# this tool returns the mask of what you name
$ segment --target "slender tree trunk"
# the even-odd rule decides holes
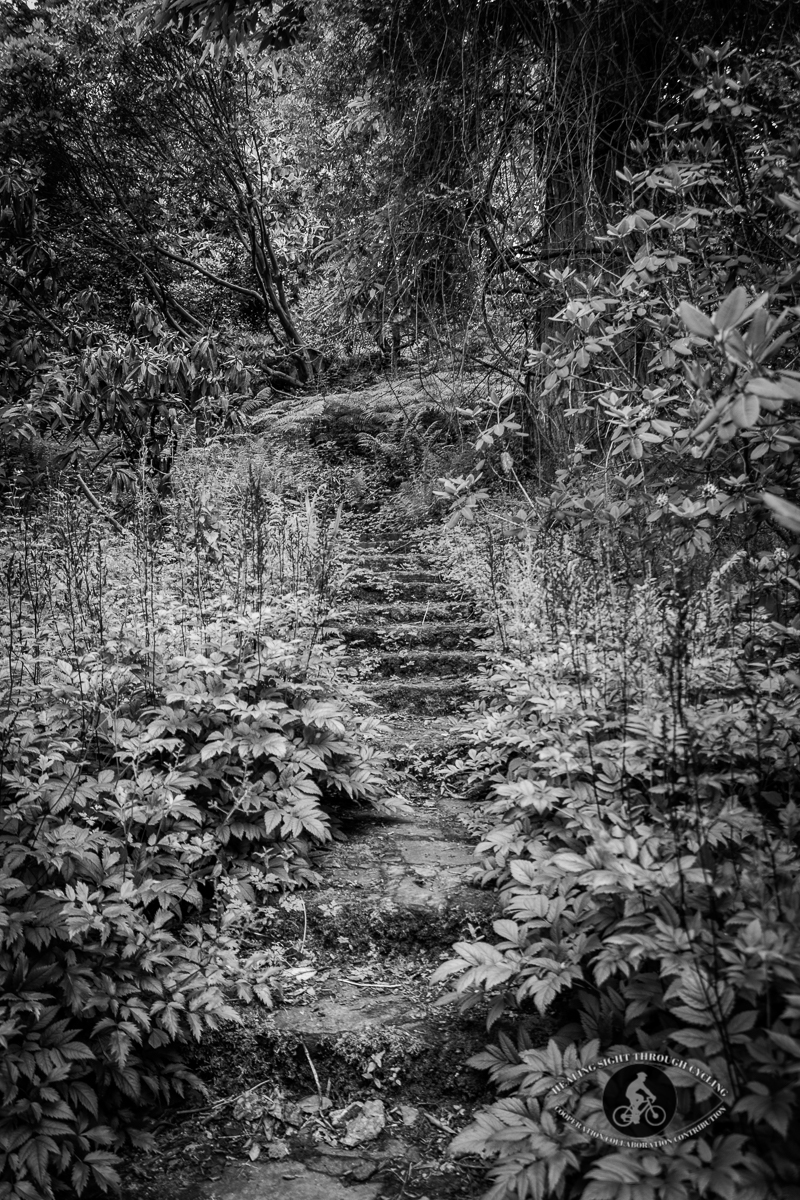
[[[309,349],[301,337],[290,312],[284,288],[283,279],[262,208],[252,197],[248,197],[246,208],[247,232],[253,268],[264,297],[265,306],[277,319],[290,347],[295,353],[299,369],[304,382],[313,382],[314,372]]]

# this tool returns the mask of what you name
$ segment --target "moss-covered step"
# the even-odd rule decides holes
[[[400,572],[430,571],[434,569],[430,556],[411,550],[395,553],[372,551],[368,547],[359,546],[356,554],[351,556],[351,561],[357,563],[361,569],[382,573],[394,574]]]
[[[475,649],[475,643],[487,637],[491,631],[485,624],[461,621],[415,621],[405,622],[391,621],[384,618],[374,623],[351,624],[342,628],[342,638],[348,644],[369,647],[379,647],[388,651],[404,646],[426,646],[444,650]]]
[[[450,650],[410,647],[402,650],[378,650],[366,651],[365,671],[369,670],[373,676],[385,678],[426,676],[441,679],[452,677],[463,677],[472,681],[476,677],[485,658],[484,654],[474,649]]]
[[[422,627],[429,622],[451,623],[471,618],[479,620],[474,602],[465,597],[457,599],[394,599],[386,601],[364,600],[341,604],[343,614],[359,624],[369,624],[387,621],[400,624],[417,624]]]
[[[363,987],[342,983],[331,997],[320,983],[313,1002],[288,1005],[271,1010],[243,1009],[240,1023],[224,1025],[213,1042],[192,1052],[191,1068],[226,1091],[257,1080],[271,1079],[274,1090],[313,1091],[316,1083],[307,1066],[310,1058],[323,1088],[344,1104],[366,1086],[400,1085],[405,1103],[438,1103],[448,1099],[475,1099],[485,1085],[478,1073],[465,1066],[466,1059],[486,1044],[485,1009],[461,1014],[454,1006],[436,1007],[434,993],[422,983],[402,985],[402,990],[369,985],[370,973],[379,985],[383,974],[372,965],[367,969],[351,968],[362,977]]]
[[[454,676],[444,678],[423,677],[405,680],[369,680],[361,683],[361,690],[374,701],[379,703],[390,712],[402,711],[430,715],[448,714],[472,697],[473,691],[472,681]]]
[[[389,599],[416,599],[443,600],[460,599],[458,585],[441,580],[431,572],[409,572],[406,577],[400,574],[394,575],[377,576],[361,582],[346,585],[342,592],[345,602],[348,598],[379,601]]]

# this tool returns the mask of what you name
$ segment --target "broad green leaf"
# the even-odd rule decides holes
[[[771,511],[775,519],[780,525],[794,533],[800,533],[800,507],[774,494],[765,492],[761,494],[761,498],[764,503]]]
[[[439,983],[456,973],[465,971],[467,963],[461,958],[449,960],[438,967],[430,977],[431,983]]]
[[[761,377],[749,378],[746,384],[746,391],[758,397],[763,398],[781,400],[800,398],[800,381],[788,379],[771,380]]]
[[[493,922],[493,929],[500,937],[515,944],[519,941],[519,927],[515,921],[508,919],[501,919]]]
[[[717,329],[711,319],[704,313],[686,301],[682,301],[678,307],[678,314],[689,331],[697,336],[704,338],[715,338],[717,334]]]
[[[760,415],[760,403],[757,395],[748,392],[739,395],[734,402],[730,414],[732,421],[741,429],[749,428],[756,424]]]
[[[738,286],[728,294],[713,316],[713,324],[719,332],[735,327],[742,318],[748,307],[748,300],[747,293],[744,287]]]

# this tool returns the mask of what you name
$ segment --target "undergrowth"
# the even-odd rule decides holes
[[[490,997],[489,1028],[501,1019],[557,1010],[570,1019],[545,1049],[503,1036],[470,1062],[489,1071],[502,1096],[455,1139],[453,1150],[494,1159],[492,1196],[688,1196],[700,1178],[707,1196],[787,1196],[798,1191],[796,1088],[800,1051],[797,849],[800,826],[797,791],[800,702],[796,632],[777,625],[755,601],[781,575],[780,553],[734,554],[700,585],[677,592],[648,578],[633,586],[614,578],[599,546],[562,531],[508,549],[499,596],[507,647],[480,683],[480,699],[461,727],[463,749],[449,770],[463,782],[490,781],[490,800],[473,819],[479,838],[475,882],[498,889],[503,911],[492,940],[462,942],[433,978],[451,983],[449,998],[464,1009]],[[557,1096],[550,1093],[565,1073],[596,1060],[601,1051],[665,1050],[710,1072],[728,1091],[731,1105],[712,1131],[651,1153],[614,1151],[563,1123],[552,1111],[558,1103],[591,1128],[615,1136],[589,1083]],[[675,1068],[683,1128],[701,1111],[709,1089]],[[447,538],[456,569],[473,581],[480,539]]]
[[[140,1145],[136,1114],[200,1084],[182,1062],[179,1046],[237,1018],[236,1005],[273,1002],[274,962],[267,951],[243,953],[235,928],[244,908],[270,892],[300,887],[316,879],[309,851],[337,834],[339,817],[355,806],[389,806],[377,723],[353,708],[359,697],[342,664],[341,651],[324,640],[335,590],[337,515],[325,519],[312,499],[294,504],[269,489],[252,464],[224,490],[211,488],[189,461],[176,469],[173,497],[158,507],[146,486],[138,492],[129,533],[100,537],[93,510],[53,493],[45,505],[9,507],[2,556],[2,700],[0,704],[0,889],[3,903],[0,927],[0,1096],[0,1195],[27,1200],[116,1187],[115,1151],[127,1136]],[[220,887],[238,904],[211,904]]]
[[[595,242],[598,263],[547,269],[556,311],[539,346],[527,349],[523,396],[509,392],[506,410],[478,412],[473,470],[439,485],[450,514],[440,550],[495,620],[498,652],[461,731],[462,748],[452,775],[489,801],[475,812],[477,883],[496,889],[503,909],[493,937],[460,941],[433,978],[451,983],[445,999],[466,1009],[489,999],[489,1029],[508,1021],[518,1036],[503,1034],[471,1063],[488,1070],[501,1095],[453,1142],[453,1152],[478,1154],[490,1163],[492,1199],[671,1200],[799,1197],[800,947],[798,932],[800,684],[797,308],[792,290],[798,237],[798,151],[795,125],[768,116],[795,85],[765,58],[743,55],[729,44],[693,54],[684,105],[632,150],[623,173],[630,196]],[[655,1136],[626,1142],[603,1109],[600,1092],[613,1071],[591,1066],[607,1053],[664,1052],[678,1097],[677,1115]],[[564,1024],[545,1047],[532,1047],[524,1027],[533,1012],[558,1016]],[[711,1092],[681,1062],[718,1081],[727,1101],[713,1121]]]

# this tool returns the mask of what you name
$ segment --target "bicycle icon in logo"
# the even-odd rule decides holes
[[[612,1115],[612,1122],[620,1128],[624,1128],[639,1121],[639,1115],[632,1105],[618,1107]],[[666,1122],[666,1113],[664,1109],[650,1101],[641,1116],[653,1127],[663,1127]]]
[[[665,1071],[656,1065],[638,1063],[615,1073],[604,1089],[603,1106],[607,1117],[616,1130],[637,1137],[647,1138],[664,1130],[675,1114],[677,1098],[675,1090]]]

